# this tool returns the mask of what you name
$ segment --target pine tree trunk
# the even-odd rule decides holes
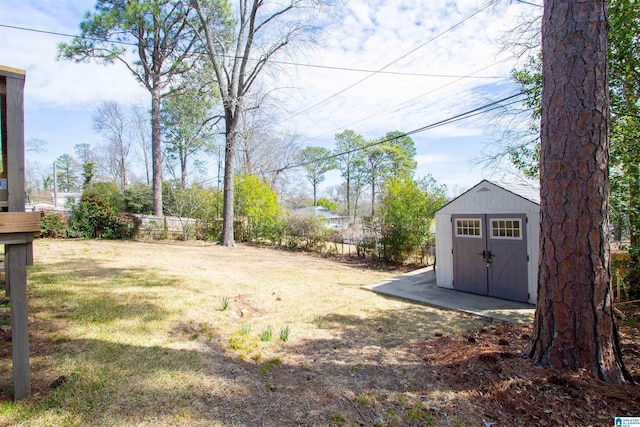
[[[180,158],[181,176],[181,187],[182,189],[186,189],[187,183],[187,168],[188,156],[186,152],[186,149],[182,148],[180,148],[179,153]]]
[[[610,284],[608,213],[608,130],[607,39],[606,4],[605,0],[583,1],[546,0],[543,21],[543,74],[541,148],[541,231],[538,297],[533,337],[526,355],[537,363],[559,369],[584,369],[596,378],[612,383],[631,381],[622,361],[616,322],[613,311],[613,297]]]
[[[152,92],[151,122],[152,132],[151,138],[152,152],[152,174],[153,186],[152,190],[153,194],[153,216],[163,216],[162,185],[163,178],[162,173],[162,160],[160,116],[160,95],[159,90]]]

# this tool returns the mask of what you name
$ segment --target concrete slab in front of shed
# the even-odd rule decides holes
[[[515,323],[529,323],[533,322],[535,311],[535,306],[527,304],[478,295],[437,287],[435,273],[432,267],[427,267],[386,280],[376,284],[364,286],[361,288],[385,295],[442,308],[456,310],[484,317]]]

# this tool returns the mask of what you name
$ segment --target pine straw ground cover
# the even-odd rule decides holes
[[[163,243],[46,240],[36,242],[35,265],[29,272],[33,400],[11,403],[10,342],[0,344],[0,425],[179,426],[490,426],[611,426],[613,416],[640,416],[640,395],[636,386],[610,387],[576,373],[551,371],[533,366],[521,357],[531,326],[500,323],[385,298],[358,288],[394,275],[356,262],[347,263],[301,254],[242,246],[231,249],[208,245],[182,245]],[[640,383],[638,305],[625,305],[626,320],[621,323],[626,364]],[[5,325],[1,330],[7,339],[11,333]],[[7,306],[2,308],[6,325]]]

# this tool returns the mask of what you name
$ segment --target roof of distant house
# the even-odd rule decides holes
[[[345,216],[332,211],[327,209],[321,206],[309,206],[301,208],[293,209],[290,212],[310,215],[320,216],[326,218],[342,218]]]

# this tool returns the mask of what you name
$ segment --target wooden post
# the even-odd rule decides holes
[[[14,399],[19,400],[30,397],[31,393],[29,355],[28,318],[27,309],[26,276],[27,244],[9,245],[8,260],[9,283],[11,307],[11,318],[14,394]]]
[[[31,396],[27,303],[26,280],[26,266],[32,250],[32,234],[30,239],[28,232],[35,230],[23,229],[11,223],[7,232],[0,231],[0,243],[5,243],[6,258],[5,263],[7,285],[9,292],[11,306],[12,350],[14,389],[14,400],[20,400]],[[25,73],[21,70],[0,66],[0,84],[3,88],[2,144],[6,150],[7,194],[7,208],[9,213],[24,213],[25,202],[24,169],[24,115],[23,96]]]

